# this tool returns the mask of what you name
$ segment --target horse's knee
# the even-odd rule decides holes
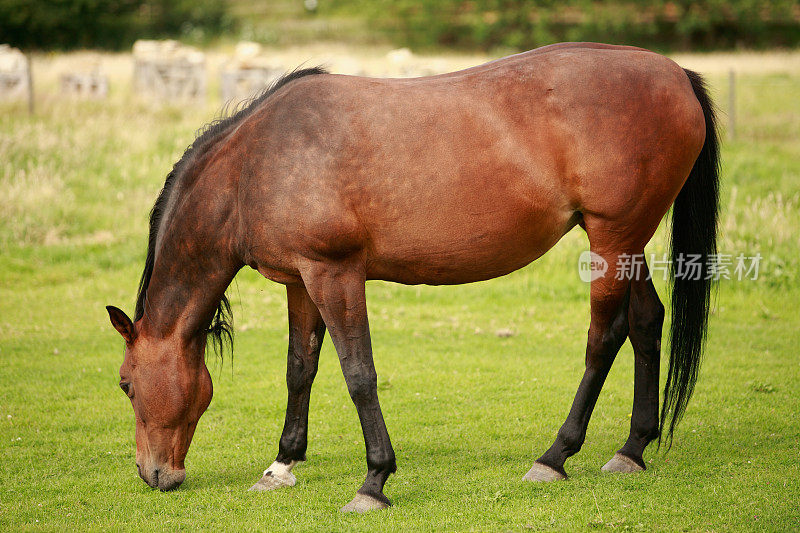
[[[287,386],[290,391],[298,393],[310,388],[317,373],[317,362],[316,358],[302,355],[290,352],[290,356],[287,363]]]
[[[290,312],[289,345],[287,363],[287,385],[290,392],[301,393],[310,388],[317,372],[320,350],[325,331],[324,323],[320,319],[319,324],[313,327],[296,323],[292,325],[293,319]]]
[[[346,379],[348,391],[352,400],[356,405],[360,405],[373,399],[377,393],[377,374],[368,372],[352,372]]]

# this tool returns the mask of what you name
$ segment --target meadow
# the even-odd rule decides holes
[[[648,471],[634,475],[603,474],[599,470],[627,438],[632,397],[633,357],[628,342],[618,357],[595,410],[583,450],[567,462],[567,482],[528,484],[520,479],[552,441],[569,408],[582,373],[588,315],[588,285],[578,279],[577,258],[588,242],[577,228],[540,260],[504,278],[460,287],[409,287],[379,282],[368,283],[367,294],[381,403],[399,463],[385,490],[395,506],[386,511],[355,516],[338,512],[361,484],[365,469],[363,437],[330,340],[326,339],[312,396],[308,460],[296,468],[297,486],[268,493],[247,492],[276,455],[285,407],[286,310],[284,289],[247,268],[229,289],[235,315],[235,355],[223,360],[207,355],[215,389],[214,400],[201,420],[187,459],[187,480],[177,491],[163,493],[149,489],[135,474],[132,409],[117,384],[124,343],[109,324],[104,306],[113,303],[131,314],[146,249],[147,214],[169,170],[202,124],[213,118],[220,105],[186,106],[154,105],[132,96],[124,82],[114,83],[107,101],[75,101],[56,96],[56,69],[80,54],[37,57],[39,90],[33,117],[22,103],[0,103],[0,529],[5,530],[414,530],[618,530],[787,531],[800,529],[800,421],[800,253],[800,53],[681,55],[680,64],[707,73],[725,125],[728,67],[737,69],[737,132],[733,141],[724,132],[720,252],[762,256],[757,280],[722,280],[717,292],[704,364],[696,391],[669,454],[652,446],[645,454]],[[108,54],[103,61],[124,81],[130,56]],[[663,226],[647,250],[657,254],[667,251]],[[656,284],[663,302],[669,301],[664,282]],[[468,64],[473,58],[447,58]]]

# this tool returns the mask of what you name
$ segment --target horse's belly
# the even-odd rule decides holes
[[[525,266],[549,250],[575,223],[571,213],[565,210],[544,217],[536,210],[517,211],[505,209],[479,217],[464,215],[445,221],[432,217],[421,224],[417,221],[408,221],[402,231],[386,233],[373,241],[367,257],[367,277],[408,284],[425,284],[434,285],[467,283],[499,277]]]

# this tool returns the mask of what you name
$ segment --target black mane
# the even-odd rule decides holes
[[[165,183],[150,213],[148,249],[144,268],[139,285],[134,320],[139,320],[145,314],[147,301],[147,292],[154,266],[156,250],[156,244],[165,210],[174,189],[175,183],[189,162],[205,152],[214,140],[250,115],[266,100],[284,86],[295,80],[307,76],[327,73],[321,66],[303,69],[296,69],[283,75],[255,97],[240,104],[227,116],[214,120],[199,130],[196,139],[187,148],[167,176]],[[233,332],[231,307],[227,297],[223,295],[208,330],[215,348],[219,353],[225,343],[232,341]]]

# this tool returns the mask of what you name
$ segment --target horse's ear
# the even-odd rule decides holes
[[[113,327],[119,332],[126,342],[128,344],[133,344],[136,335],[132,321],[123,311],[116,307],[112,306],[106,306]]]

